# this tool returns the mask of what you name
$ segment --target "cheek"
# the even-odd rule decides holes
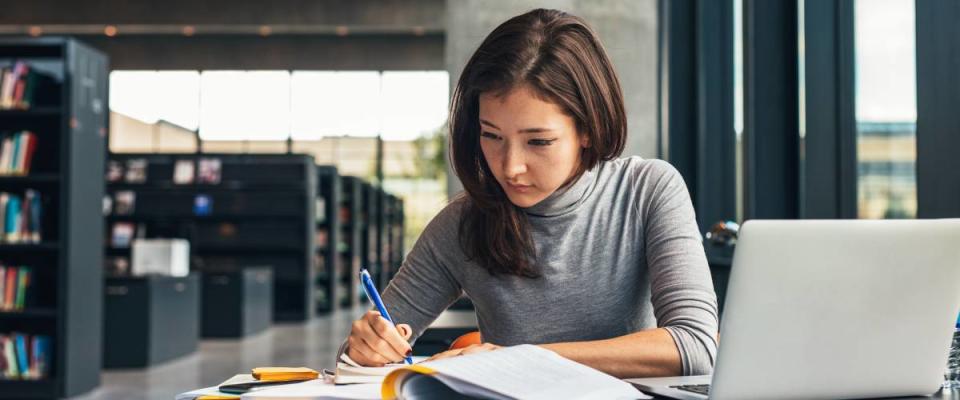
[[[485,141],[481,141],[481,151],[484,158],[488,166],[495,176],[499,175],[498,169],[500,165],[499,158],[499,153],[495,149],[495,145],[488,143]]]

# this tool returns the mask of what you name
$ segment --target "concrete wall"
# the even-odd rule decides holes
[[[639,155],[645,157],[657,157],[657,9],[656,0],[529,0],[494,2],[475,0],[447,0],[447,38],[445,46],[445,65],[450,75],[451,93],[467,60],[490,31],[509,18],[535,8],[553,8],[562,10],[584,18],[598,34],[615,66],[623,88],[628,119],[629,136],[624,155]],[[452,196],[463,189],[452,170],[448,175],[448,195]]]

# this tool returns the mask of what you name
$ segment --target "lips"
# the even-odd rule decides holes
[[[517,184],[507,183],[507,187],[508,186],[510,190],[522,193],[528,192],[528,191],[532,190],[532,185],[527,185]]]

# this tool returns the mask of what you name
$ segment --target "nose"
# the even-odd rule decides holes
[[[503,159],[502,166],[506,179],[512,180],[521,175],[527,172],[527,168],[523,151],[519,146],[507,146],[506,154]]]

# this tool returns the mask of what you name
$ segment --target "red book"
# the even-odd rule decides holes
[[[14,304],[15,297],[17,285],[18,268],[12,267],[8,267],[6,272],[6,279],[5,292],[3,302],[3,309],[8,310],[12,308]]]
[[[35,134],[29,131],[25,131],[21,133],[24,135],[23,140],[26,149],[24,153],[24,157],[22,159],[22,172],[25,174],[29,174],[31,162],[34,153],[36,148],[37,142],[37,138]]]

